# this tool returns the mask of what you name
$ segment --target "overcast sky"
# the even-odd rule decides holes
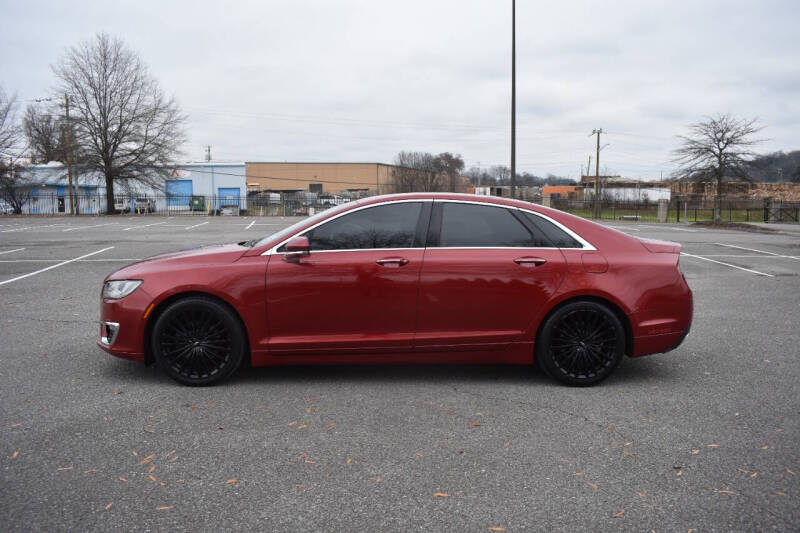
[[[399,150],[448,151],[462,154],[468,166],[509,165],[511,0],[299,1],[210,2],[136,1],[63,2],[2,0],[3,30],[0,34],[0,83],[23,102],[52,94],[55,83],[50,66],[59,60],[65,49],[104,31],[123,39],[144,60],[167,94],[174,94],[189,119],[185,159],[200,160],[208,143],[214,159],[248,161],[391,161]],[[671,171],[670,154],[685,126],[707,115],[727,112],[744,117],[759,117],[765,125],[763,151],[800,149],[800,1],[549,1],[517,0],[518,171],[576,177],[594,151],[593,129],[603,127],[601,168],[627,176],[654,179]]]

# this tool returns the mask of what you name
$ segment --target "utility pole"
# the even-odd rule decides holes
[[[211,160],[211,145],[206,145],[206,154],[205,158],[206,162],[210,162]]]
[[[512,0],[512,84],[511,119],[511,159],[510,196],[516,198],[516,107],[516,71],[515,48],[515,0]]]
[[[599,163],[600,141],[600,135],[602,132],[602,128],[594,129],[590,136],[595,134],[597,138],[596,147],[596,163],[595,186],[594,218],[600,218],[600,190]]]
[[[590,175],[591,159],[591,154],[588,158],[588,161],[585,175],[588,177]]]
[[[69,96],[66,92],[64,96],[65,102],[65,123],[66,129],[65,136],[67,148],[66,153],[66,161],[68,177],[69,195],[70,210],[72,215],[77,215],[77,201],[73,189],[73,178],[71,162],[72,145],[71,132],[71,128],[69,112],[70,107]]]

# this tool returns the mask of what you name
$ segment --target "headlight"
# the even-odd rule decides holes
[[[120,299],[132,293],[142,284],[142,280],[115,280],[106,282],[103,289],[103,298],[112,299]]]

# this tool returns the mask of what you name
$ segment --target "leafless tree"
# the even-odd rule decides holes
[[[2,86],[0,86],[0,158],[7,158],[16,157],[22,138],[22,133],[21,128],[17,119],[17,107],[16,96],[8,97]]]
[[[503,185],[507,184],[510,180],[510,167],[503,165],[492,166],[489,170],[489,174],[496,180],[497,185]]]
[[[159,164],[174,160],[185,138],[184,128],[185,118],[174,99],[165,97],[158,84],[137,55],[120,40],[101,32],[92,40],[71,48],[53,70],[60,81],[62,91],[68,95],[72,108],[75,136],[74,142],[84,154],[84,169],[100,171],[105,177],[108,213],[114,213],[114,183],[121,180],[145,182],[153,186],[160,186],[158,175],[166,176],[167,169]]]
[[[60,118],[57,111],[36,104],[32,104],[27,107],[23,122],[23,129],[28,142],[32,163],[46,163],[53,161],[66,162],[66,134],[64,121]]]
[[[448,185],[448,190],[452,192],[458,192],[459,186],[459,178],[464,168],[464,162],[460,154],[452,154],[448,152],[444,152],[435,157],[435,163],[439,172],[446,178]]]
[[[718,224],[721,220],[722,184],[725,179],[731,177],[747,178],[749,164],[756,155],[751,148],[764,140],[754,139],[753,135],[763,129],[756,119],[739,119],[727,114],[722,114],[715,117],[706,117],[705,121],[689,125],[689,134],[678,136],[682,145],[673,151],[674,157],[673,161],[680,166],[674,175],[680,179],[703,180],[713,180],[716,184],[716,195],[714,219]]]
[[[15,214],[21,214],[23,206],[30,201],[33,189],[30,182],[26,167],[19,162],[15,157],[11,156],[8,159],[0,158],[0,199],[7,203],[12,209]]]
[[[400,151],[394,160],[393,176],[398,192],[427,192],[438,191],[442,189],[442,182],[440,174],[440,167],[435,156],[426,152],[416,152]]]

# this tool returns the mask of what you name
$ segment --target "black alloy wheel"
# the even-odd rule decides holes
[[[153,329],[152,346],[155,359],[162,370],[174,380],[187,385],[206,385],[221,381],[235,371],[243,360],[246,343],[243,330],[236,316],[227,306],[210,298],[202,297],[187,297],[171,304],[158,318]]]
[[[608,307],[594,301],[579,301],[570,303],[560,308],[548,318],[543,327],[537,344],[535,357],[540,367],[550,376],[566,384],[576,386],[586,386],[594,384],[608,377],[619,363],[625,350],[625,332],[620,320]]]

